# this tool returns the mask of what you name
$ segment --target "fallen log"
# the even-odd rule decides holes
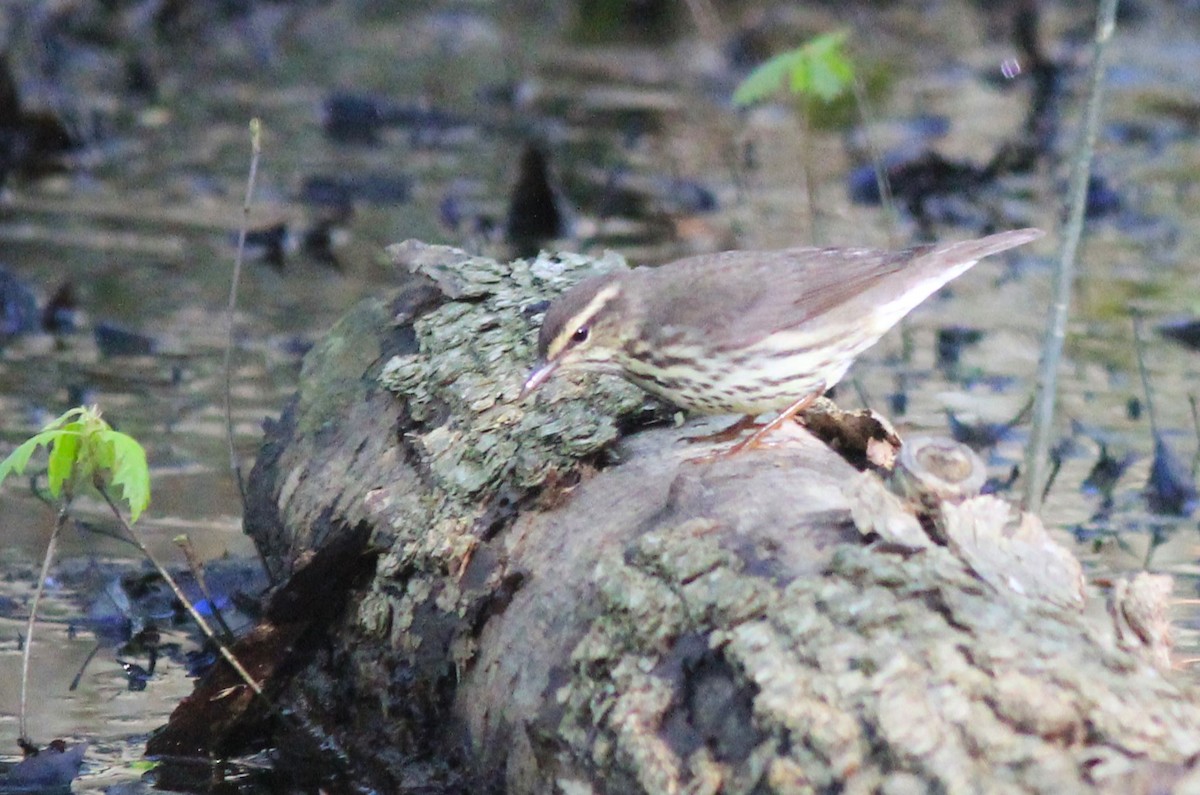
[[[586,274],[623,263],[564,255],[504,264],[410,241],[392,249],[404,286],[354,308],[307,357],[297,399],[268,432],[253,473],[246,525],[278,581],[297,577],[345,534],[358,531],[375,570],[367,582],[345,578],[347,593],[314,593],[309,598],[346,605],[269,692],[334,745],[362,779],[384,791],[547,793],[1050,792],[1140,792],[1200,789],[1200,701],[1191,682],[1165,668],[1167,635],[1146,629],[1162,609],[1162,587],[1126,584],[1122,594],[1139,594],[1111,611],[1086,610],[1079,565],[1035,520],[977,492],[977,460],[953,444],[900,442],[873,417],[821,408],[800,425],[781,430],[768,446],[728,458],[705,458],[715,443],[686,441],[719,423],[676,425],[637,390],[615,379],[553,380],[534,401],[517,402],[544,300]]]

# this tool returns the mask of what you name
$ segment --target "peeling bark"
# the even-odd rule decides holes
[[[1200,718],[1195,690],[1153,667],[1154,655],[1117,643],[1110,621],[1078,605],[1078,571],[1035,521],[988,497],[927,505],[884,488],[877,450],[847,460],[797,425],[773,435],[769,446],[726,459],[695,461],[712,447],[685,438],[720,426],[709,422],[679,428],[646,423],[661,416],[638,391],[615,379],[554,380],[535,401],[515,402],[531,354],[540,302],[597,268],[623,267],[612,256],[599,263],[574,255],[503,264],[411,242],[392,251],[415,276],[393,296],[363,302],[308,356],[296,404],[269,430],[252,482],[248,528],[279,578],[295,570],[304,552],[327,544],[336,529],[368,522],[379,557],[372,583],[352,593],[345,619],[281,698],[317,726],[380,789],[455,792],[561,793],[1040,792],[1149,791],[1150,785],[1199,789]]]

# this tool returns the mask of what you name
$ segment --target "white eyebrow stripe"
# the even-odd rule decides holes
[[[618,283],[613,283],[600,290],[586,306],[583,310],[575,315],[570,325],[565,327],[548,348],[547,358],[552,359],[560,353],[566,347],[572,336],[579,327],[586,325],[600,312],[602,308],[619,295],[620,287]]]

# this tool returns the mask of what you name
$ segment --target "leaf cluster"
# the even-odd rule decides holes
[[[36,450],[43,447],[48,448],[47,474],[50,493],[56,499],[67,499],[87,487],[104,488],[111,485],[119,488],[122,498],[129,506],[131,521],[135,522],[149,504],[150,494],[149,474],[144,448],[130,436],[115,430],[102,418],[98,406],[73,408],[45,426],[41,431],[20,445],[0,463],[0,485],[11,474],[22,475]]]
[[[855,68],[844,47],[849,33],[843,30],[820,35],[800,46],[775,56],[759,66],[739,85],[733,96],[734,105],[746,106],[769,98],[785,87],[789,93],[798,97],[813,98],[826,103],[832,102],[848,92],[853,84]]]

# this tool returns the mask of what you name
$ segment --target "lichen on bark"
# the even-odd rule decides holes
[[[618,437],[616,417],[636,411],[646,400],[636,389],[616,379],[556,379],[537,395],[519,403],[520,389],[535,357],[536,330],[547,299],[588,275],[626,267],[623,260],[611,252],[599,261],[572,254],[547,255],[503,264],[480,258],[465,258],[457,250],[411,243],[391,247],[392,256],[415,273],[432,279],[452,300],[413,320],[420,350],[386,362],[379,380],[403,400],[416,426],[405,435],[437,486],[459,499],[474,497],[503,484],[531,490],[544,483],[550,472],[568,470],[577,460],[601,451]]]

